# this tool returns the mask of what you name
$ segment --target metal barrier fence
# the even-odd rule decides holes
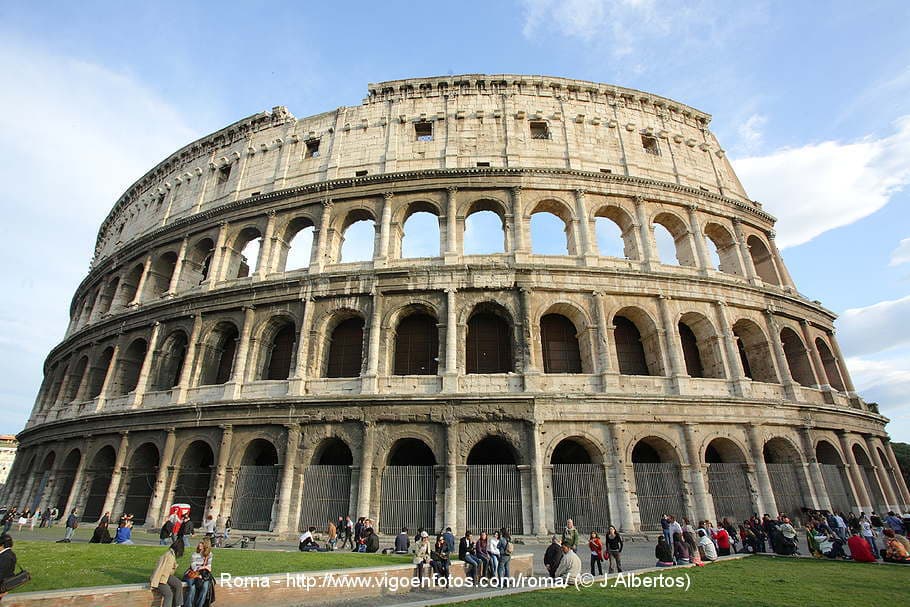
[[[206,504],[212,473],[210,468],[182,468],[178,473],[172,503],[185,503],[191,506],[191,518],[197,526],[201,524]]]
[[[100,519],[102,515],[102,511],[111,479],[111,470],[96,472],[91,482],[85,504],[83,507],[82,521],[87,522],[94,522]]]
[[[36,512],[42,506],[41,501],[43,497],[44,490],[48,481],[50,473],[49,471],[45,471],[41,476],[39,481],[33,491],[29,507],[32,512]]]
[[[436,475],[434,466],[388,466],[383,470],[382,477],[381,498],[379,524],[381,533],[397,534],[403,526],[412,531],[422,527],[430,531],[435,530]]]
[[[310,465],[303,472],[303,491],[304,497],[301,507],[299,526],[301,531],[311,526],[322,528],[330,520],[337,521],[338,517],[350,514],[351,474],[351,467],[344,465]]]
[[[144,524],[156,482],[157,472],[153,469],[141,469],[130,472],[122,511],[126,513],[134,514],[134,525]]]
[[[807,504],[800,485],[796,465],[788,463],[766,463],[774,495],[775,504],[779,513],[786,514],[795,520],[799,519],[802,507]]]
[[[660,521],[663,514],[673,515],[680,519],[686,515],[683,498],[683,487],[679,465],[672,463],[633,463],[633,467],[636,484],[636,491],[641,523],[641,530],[646,531],[653,531],[661,529]]]
[[[832,509],[835,511],[847,512],[852,509],[853,499],[849,486],[849,482],[846,476],[846,470],[844,466],[832,464],[819,464],[819,466],[828,498],[828,503],[820,505],[824,509]]]
[[[466,473],[466,527],[474,532],[476,538],[481,531],[492,532],[506,526],[513,534],[523,532],[520,472],[516,465],[468,465]]]
[[[732,521],[741,522],[749,518],[753,513],[753,509],[750,486],[744,463],[709,463],[708,468],[708,479],[709,491],[713,499],[717,521],[727,517]]]
[[[273,507],[274,507],[280,468],[274,465],[261,466],[241,465],[235,480],[231,515],[234,528],[249,530],[267,531],[271,527]]]
[[[552,529],[561,529],[569,518],[573,519],[574,525],[586,534],[596,530],[603,536],[610,524],[610,516],[605,471],[601,464],[553,464],[552,469],[552,484],[554,519]]]
[[[75,482],[76,470],[61,470],[57,476],[57,485],[58,487],[56,504],[53,504],[60,513],[65,513],[67,503]]]
[[[887,511],[886,501],[884,497],[883,492],[877,480],[874,467],[870,466],[861,465],[860,468],[863,479],[865,483],[871,504],[870,505],[877,513],[881,514]]]

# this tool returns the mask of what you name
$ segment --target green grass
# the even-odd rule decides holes
[[[14,546],[19,566],[30,571],[33,580],[16,591],[22,592],[93,586],[140,583],[147,582],[160,556],[167,548],[162,546],[120,545],[105,545],[81,543],[61,544],[38,541],[17,541]],[[410,562],[409,557],[343,552],[307,553],[265,550],[242,550],[236,549],[216,549],[213,562],[215,575],[225,571],[235,575],[247,575],[406,564]],[[189,564],[189,547],[178,565],[177,576],[181,575]]]
[[[691,581],[690,589],[601,588],[596,586],[579,590],[573,588],[548,590],[469,602],[461,604],[488,607],[517,607],[526,605],[532,601],[535,607],[588,607],[609,604],[631,607],[661,605],[676,607],[728,607],[732,605],[747,605],[751,607],[829,607],[891,605],[901,603],[910,583],[910,566],[885,566],[857,563],[762,557],[751,558],[712,564],[702,568],[668,569],[654,575],[675,576],[689,574]]]

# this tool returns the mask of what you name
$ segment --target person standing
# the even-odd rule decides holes
[[[208,514],[203,522],[203,528],[205,537],[212,541],[213,541],[215,535],[216,527],[216,523],[212,515]]]
[[[662,534],[664,538],[667,545],[672,545],[672,536],[669,529],[670,525],[670,518],[668,514],[663,514],[660,521]]]
[[[150,589],[162,597],[162,607],[180,607],[184,604],[183,597],[183,585],[181,580],[174,575],[177,567],[177,560],[183,556],[184,550],[184,545],[182,541],[175,541],[165,553],[160,557],[156,567],[150,579]]]
[[[731,553],[731,541],[729,533],[722,525],[718,524],[718,528],[714,532],[712,539],[714,539],[717,547],[717,552],[719,556],[729,556]]]
[[[511,540],[510,534],[506,528],[502,528],[497,535],[499,542],[500,560],[498,573],[500,578],[510,578],[510,563],[514,546]]]
[[[450,554],[451,553],[455,552],[455,538],[453,533],[451,527],[446,527],[444,533],[442,534],[447,546]]]
[[[622,572],[621,553],[623,549],[623,540],[615,526],[609,526],[607,534],[604,539],[605,545],[605,549],[609,556],[608,573],[613,573],[615,563],[616,573]]]
[[[577,551],[579,536],[578,530],[575,527],[572,519],[567,519],[565,528],[562,535],[562,542],[568,544],[573,551]]]
[[[589,536],[590,562],[590,567],[591,575],[595,576],[595,565],[597,570],[597,575],[603,575],[603,568],[602,564],[603,560],[603,554],[604,550],[603,545],[596,531],[592,531]]]
[[[563,556],[560,540],[558,536],[552,535],[551,542],[546,551],[544,557],[544,564],[551,578],[555,578],[557,569]]]
[[[64,539],[61,541],[64,543],[70,543],[73,537],[75,531],[79,523],[77,515],[77,510],[73,509],[70,514],[67,518]]]
[[[864,513],[859,520],[860,534],[870,547],[873,555],[878,555],[878,550],[874,539],[873,526],[869,518]]]
[[[327,544],[330,550],[334,551],[336,549],[337,539],[337,528],[333,521],[329,519],[327,527]]]

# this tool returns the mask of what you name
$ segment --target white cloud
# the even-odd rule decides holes
[[[778,245],[782,248],[803,244],[829,230],[851,224],[875,212],[887,204],[890,198],[910,181],[910,116],[904,116],[895,122],[895,132],[888,137],[866,139],[851,143],[831,141],[780,150],[768,155],[743,158],[733,161],[737,172],[750,196],[763,203],[766,210],[777,216]]]
[[[891,266],[895,266],[910,263],[910,238],[905,238],[900,241],[897,248],[892,252],[889,264]]]
[[[896,300],[883,301],[866,307],[847,309],[836,322],[838,329],[838,340],[846,356],[857,356],[880,352],[910,343],[910,295]]]
[[[0,253],[5,262],[3,286],[5,306],[0,321],[0,367],[6,391],[0,395],[0,409],[6,413],[0,422],[0,432],[17,432],[26,420],[42,377],[43,358],[65,331],[73,291],[88,269],[98,227],[118,196],[136,179],[171,152],[198,136],[175,109],[133,76],[67,56],[55,56],[30,45],[7,38],[0,42],[0,73],[4,74],[4,90],[0,98],[0,148],[5,152],[0,168],[0,180],[4,185],[0,198],[4,219],[4,237],[0,242]]]
[[[846,362],[857,389],[866,401],[878,403],[880,412],[891,419],[888,430],[893,439],[897,441],[910,442],[910,351],[901,355],[882,360],[870,358],[848,358]]]
[[[751,114],[746,121],[739,125],[737,131],[739,138],[738,147],[747,153],[751,153],[759,149],[764,139],[762,129],[767,122],[767,118],[760,114]]]

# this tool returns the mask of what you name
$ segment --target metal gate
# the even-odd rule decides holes
[[[32,499],[29,505],[32,512],[37,512],[41,505],[42,497],[49,478],[50,472],[46,470],[42,475],[34,491]]]
[[[881,488],[877,480],[874,467],[870,466],[860,465],[861,474],[865,483],[871,504],[870,505],[878,514],[882,514],[888,510],[885,504],[885,499]]]
[[[552,464],[552,487],[554,518],[552,529],[561,529],[569,518],[573,519],[574,525],[586,533],[597,531],[603,536],[610,524],[610,517],[604,466],[597,464]]]
[[[234,528],[246,530],[269,531],[271,526],[280,468],[274,465],[261,466],[247,465],[241,465],[235,480],[231,514]]]
[[[828,498],[828,503],[820,505],[825,509],[830,508],[835,511],[844,512],[850,511],[853,500],[850,493],[849,484],[844,466],[832,464],[819,464],[819,466]]]
[[[146,469],[144,470],[137,470],[130,475],[123,507],[123,512],[133,514],[134,518],[134,524],[139,525],[144,524],[156,483],[157,473],[155,469]]]
[[[749,518],[753,512],[750,486],[744,465],[740,463],[709,463],[708,468],[708,480],[709,490],[714,502],[716,518],[720,520],[726,517],[735,522],[740,522]]]
[[[341,465],[311,465],[304,470],[303,479],[303,499],[300,512],[299,529],[303,530],[311,526],[322,528],[329,520],[336,522],[339,516],[350,515],[351,474],[351,466]]]
[[[179,471],[174,492],[173,503],[185,503],[191,505],[191,518],[196,525],[201,525],[202,518],[204,513],[211,479],[211,470],[207,468],[184,468]]]
[[[387,534],[397,534],[403,526],[411,530],[422,528],[432,531],[435,527],[436,476],[434,466],[386,466],[382,474],[380,514],[380,532]]]
[[[481,531],[492,532],[504,527],[515,533],[523,532],[520,472],[516,465],[468,465],[466,472],[466,528],[472,530],[476,538]]]
[[[106,498],[108,488],[111,481],[111,471],[96,472],[92,479],[83,511],[82,520],[86,522],[94,522],[100,519]]]
[[[674,515],[678,519],[683,518],[685,511],[683,497],[683,487],[679,465],[671,463],[633,463],[633,467],[636,484],[636,491],[641,524],[641,530],[646,531],[661,530],[660,520],[664,514]]]
[[[799,483],[796,465],[787,463],[766,463],[774,495],[775,504],[779,513],[785,514],[798,521],[805,499]]]
[[[56,504],[53,504],[52,507],[56,507],[61,514],[65,513],[67,503],[75,481],[76,474],[76,470],[63,470],[58,473],[58,478],[57,482],[58,488]]]

